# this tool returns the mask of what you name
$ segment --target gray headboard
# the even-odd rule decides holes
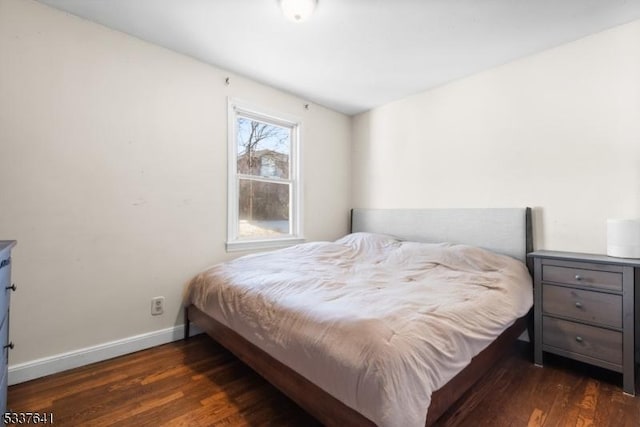
[[[402,240],[425,242],[447,242],[471,245],[491,250],[526,262],[526,253],[533,251],[531,212],[531,208],[484,208],[480,209],[352,209],[351,228],[352,232],[371,232],[391,235]]]

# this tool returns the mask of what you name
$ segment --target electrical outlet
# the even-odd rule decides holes
[[[159,315],[163,314],[164,308],[164,302],[165,298],[163,296],[160,296],[152,298],[151,303],[151,315]]]

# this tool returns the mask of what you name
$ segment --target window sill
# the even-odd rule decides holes
[[[258,250],[280,248],[306,242],[305,239],[300,237],[292,237],[290,238],[262,240],[236,241],[226,243],[226,252],[232,252]]]

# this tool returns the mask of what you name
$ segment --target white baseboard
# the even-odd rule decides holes
[[[120,356],[182,339],[184,335],[184,324],[173,327],[130,337],[68,352],[14,365],[8,366],[8,384],[12,385],[71,369]],[[191,325],[190,337],[203,332],[194,325]]]

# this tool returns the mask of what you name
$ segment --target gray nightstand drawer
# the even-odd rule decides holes
[[[542,270],[542,281],[568,284],[606,289],[617,291],[622,291],[622,273],[604,271],[549,265],[543,265]]]
[[[543,312],[547,314],[555,315],[617,328],[622,328],[622,295],[617,295],[583,290],[545,284],[542,288]]]
[[[614,364],[621,365],[623,360],[622,345],[623,340],[622,333],[618,332],[545,316],[543,319],[544,334],[543,339],[543,345],[553,347],[570,352],[609,362]]]
[[[4,408],[6,409],[7,402],[8,382],[8,373],[6,370],[1,373],[2,377],[0,381],[0,408]],[[6,424],[1,424],[4,425]]]
[[[8,358],[9,346],[8,348],[9,340],[8,329],[9,325],[9,321],[5,318],[0,329],[0,346],[2,346],[2,354],[0,357],[0,372],[5,372],[8,362]]]
[[[9,286],[10,286],[10,282],[11,264],[3,266],[0,270],[0,285],[3,289]],[[4,259],[6,258],[1,258]]]
[[[6,289],[11,285],[10,272],[11,268],[8,266],[0,269],[0,319],[2,319],[7,311],[9,306],[10,293],[10,289]]]

